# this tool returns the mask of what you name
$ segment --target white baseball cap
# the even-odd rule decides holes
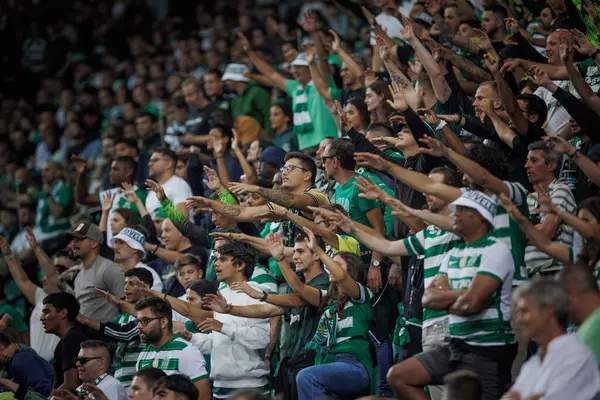
[[[221,78],[222,81],[228,81],[226,80],[241,82],[250,82],[250,79],[244,76],[245,71],[249,70],[249,67],[247,65],[243,64],[232,63],[227,65],[225,72]]]
[[[144,259],[146,255],[146,252],[144,248],[145,240],[145,235],[137,230],[127,227],[122,229],[118,234],[112,237],[111,242],[114,247],[115,240],[119,239],[126,243],[131,248],[142,252],[142,259]]]

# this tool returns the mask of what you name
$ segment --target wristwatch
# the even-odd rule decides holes
[[[379,260],[372,260],[371,263],[372,266],[376,268],[379,268],[381,264]]]

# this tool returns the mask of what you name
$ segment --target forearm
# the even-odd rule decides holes
[[[271,317],[270,326],[270,339],[269,344],[265,352],[265,356],[270,358],[277,343],[279,335],[282,319],[280,315],[279,316]]]
[[[583,101],[586,105],[594,110],[596,114],[600,112],[600,106],[599,102],[600,100],[594,92],[589,84],[585,80],[577,68],[571,63],[567,63],[566,68],[570,79],[573,85]]]
[[[419,103],[417,94],[410,80],[406,76],[390,59],[385,60],[385,66],[390,76],[391,81],[397,83],[401,91],[405,97],[406,102],[410,107],[417,108]]]
[[[320,32],[316,31],[311,33],[311,37],[316,50],[316,54],[318,58],[318,68],[321,74],[324,79],[328,79],[330,77],[331,73],[329,69],[328,58],[328,54],[324,47],[322,42]]]
[[[87,191],[88,187],[87,180],[87,176],[86,172],[82,172],[84,173],[77,174],[75,182],[75,191],[77,202],[84,205],[90,205],[85,203],[87,196]]]
[[[53,262],[50,258],[40,246],[36,244],[33,249],[33,251],[40,266],[45,276],[49,279],[54,278],[58,279],[59,275],[58,271],[55,266]]]
[[[159,258],[169,264],[174,264],[179,258],[183,257],[184,254],[183,254],[179,252],[166,249],[159,246],[156,250],[154,254]]]
[[[273,84],[283,91],[287,93],[287,89],[285,83],[285,79],[267,63],[261,59],[253,51],[249,51],[248,55],[250,62],[258,69],[260,73],[267,77]]]
[[[222,155],[214,157],[216,158],[217,166],[217,171],[220,179],[222,183],[225,187],[228,187],[230,180],[229,172],[226,165],[223,155]]]
[[[213,312],[204,310],[199,307],[194,306],[187,302],[174,297],[163,294],[163,293],[151,290],[152,295],[166,299],[170,304],[174,310],[183,316],[188,318],[197,324],[203,322],[207,318],[212,318]]]
[[[316,88],[320,96],[325,100],[332,100],[331,90],[327,82],[323,76],[317,65],[311,64],[309,67],[310,74]]]
[[[422,173],[406,169],[387,161],[385,164],[386,168],[385,170],[391,174],[395,179],[410,187],[417,192],[432,194],[447,202],[451,202],[457,199],[461,194],[460,189],[436,183],[426,175]]]
[[[520,113],[519,108],[517,104],[517,100],[515,96],[507,82],[502,75],[500,71],[494,73],[494,79],[497,85],[499,94],[503,105],[505,110],[512,118],[516,117],[516,113],[519,113],[520,117],[524,118]]]
[[[242,152],[237,148],[233,150],[235,155],[239,162],[248,183],[254,183],[256,176],[255,169],[251,166]]]
[[[451,306],[465,291],[459,291],[445,290],[429,287],[425,292],[422,299],[422,303],[423,307],[428,309],[435,310],[448,310]]]
[[[479,67],[467,59],[453,52],[449,51],[443,53],[444,58],[449,61],[453,65],[459,69],[463,71],[468,73],[472,79],[479,83],[492,80],[492,75],[483,69]]]
[[[280,268],[280,270],[291,289],[298,294],[307,302],[312,305],[317,307],[320,306],[320,299],[321,301],[320,293],[318,290],[307,285],[301,281],[296,272],[292,269],[287,260],[283,259],[284,260],[276,260]]]
[[[108,223],[108,217],[110,210],[102,210],[99,226],[101,232],[104,233],[107,231]]]
[[[211,200],[210,206],[214,211],[240,222],[254,221],[258,220],[256,213],[253,213],[250,211],[251,207],[244,207],[237,205],[227,205],[215,200]]]
[[[455,134],[453,130],[446,125],[438,132],[441,132],[449,148],[453,149],[453,150],[462,155],[467,155],[467,148],[457,135]]]
[[[437,62],[429,52],[423,45],[419,39],[415,37],[411,42],[411,44],[414,49],[416,54],[430,78],[434,92],[438,101],[445,103],[451,95],[450,88]]]
[[[229,314],[235,316],[249,318],[256,318],[258,319],[267,318],[280,315],[284,312],[282,309],[274,305],[270,304],[254,304],[256,305],[240,306],[231,306]],[[274,296],[273,294],[268,297]]]
[[[600,139],[600,135],[596,133],[600,122],[600,97],[599,97],[592,93],[593,98],[584,99],[583,100],[578,99],[570,93],[561,88],[557,87],[552,91],[554,96],[566,110],[569,114],[576,122],[580,126],[581,130],[587,134],[595,143]],[[590,87],[586,82],[582,82],[587,86]]]
[[[529,71],[531,67],[537,67],[545,71],[552,80],[565,80],[569,79],[569,75],[565,67],[561,65],[561,66],[554,65],[542,63],[537,63],[529,61],[530,60],[519,59],[519,63],[521,67]]]
[[[101,332],[101,322],[96,320],[94,320],[80,314],[78,318],[78,321],[84,325],[96,331]]]
[[[186,216],[182,214],[172,202],[168,198],[161,201],[161,206],[166,213],[169,219],[181,233],[183,235],[189,238],[196,244],[201,244],[206,247],[208,245],[207,234],[205,230],[199,226],[192,223]]]
[[[408,253],[401,241],[393,242],[388,240],[378,232],[372,228],[366,226],[355,221],[352,221],[352,230],[350,234],[367,247],[376,252],[389,256],[397,255],[402,256],[407,256]],[[395,244],[400,243],[400,246]]]
[[[364,68],[357,63],[346,51],[340,48],[336,53],[342,62],[347,65],[350,71],[361,83],[364,88]]]
[[[274,86],[273,82],[267,77],[261,74],[257,74],[251,73],[249,75],[249,79],[255,81],[264,86],[270,87]]]
[[[301,308],[307,306],[308,304],[303,297],[298,294],[269,294],[267,297],[266,302],[271,305],[276,306],[279,311],[280,309],[280,314],[284,312],[283,308]]]
[[[575,215],[566,211],[561,209],[562,210],[558,212],[557,217],[566,224],[572,227],[576,231],[584,238],[588,240],[594,240],[600,243],[600,237],[598,229],[593,226],[589,223],[579,218]]]
[[[598,186],[600,186],[600,167],[594,162],[584,155],[583,154],[573,157],[576,163],[588,178],[594,183]]]
[[[454,232],[454,221],[452,217],[435,213],[428,210],[418,210],[415,212],[415,216],[430,224],[434,225],[442,229],[450,232]]]
[[[513,147],[513,139],[516,135],[514,131],[498,116],[494,113],[486,114],[490,119],[499,138],[508,146],[512,149]]]

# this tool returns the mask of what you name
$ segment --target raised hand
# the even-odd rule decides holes
[[[8,256],[12,254],[12,250],[11,250],[10,246],[4,237],[0,235],[0,251],[6,256]]]
[[[211,204],[212,204],[212,200],[199,196],[193,196],[189,198],[188,198],[186,202],[186,205],[190,208],[210,208]]]
[[[222,314],[227,314],[229,311],[229,306],[226,300],[219,291],[215,294],[211,294],[205,295],[202,299],[202,304],[203,308],[206,308]]]
[[[204,320],[204,321],[197,325],[197,328],[198,332],[205,332],[212,331],[221,332],[223,325],[224,324],[212,318],[208,318]]]
[[[313,49],[306,49],[305,52],[307,58],[307,62],[310,66],[311,65],[314,63],[316,57],[314,51],[311,50]]]
[[[586,35],[580,31],[576,29],[571,29],[570,31],[574,38],[576,43],[573,44],[573,46],[577,51],[581,53],[589,56],[597,50],[594,47],[591,43]]]
[[[161,201],[165,200],[167,197],[166,195],[163,187],[155,181],[150,179],[147,179],[145,183],[147,189],[155,193],[158,200]]]
[[[99,288],[96,288],[95,290],[97,294],[101,295],[102,296],[107,300],[117,305],[121,305],[122,300],[115,296],[109,292]]]
[[[519,223],[523,222],[527,219],[519,210],[515,204],[511,201],[505,193],[500,194],[499,204],[505,209],[512,219]]]
[[[213,156],[216,158],[222,157],[225,151],[225,147],[222,141],[220,140],[212,140]]]
[[[369,177],[369,180],[368,180],[361,176],[356,179],[354,186],[358,188],[362,193],[359,193],[359,197],[368,199],[373,200],[382,200],[385,193],[374,181],[372,177]]]
[[[395,147],[398,143],[399,139],[396,137],[378,137],[370,139],[371,143],[372,143],[376,145],[378,144],[392,146],[390,147]]]
[[[376,38],[376,44],[377,42],[380,58],[384,61],[388,61],[390,58],[390,51],[389,47],[385,41],[381,36],[377,35]]]
[[[491,73],[495,73],[499,71],[500,69],[499,65],[499,61],[496,57],[491,55],[490,53],[486,53],[484,56],[485,63],[487,67],[490,71]]]
[[[392,209],[392,214],[396,216],[405,217],[410,216],[414,216],[418,210],[412,208],[407,206],[401,201],[391,196],[387,196],[383,199],[383,203]]]
[[[109,400],[102,390],[95,386],[88,383],[83,383],[82,385],[82,389],[92,395],[95,400]]]
[[[438,126],[440,124],[441,120],[437,115],[434,110],[431,109],[421,108],[417,110],[418,113],[425,122],[434,127]]]
[[[277,261],[284,259],[284,253],[285,247],[282,238],[274,233],[270,233],[266,238],[269,248],[271,254],[273,258]]]
[[[231,284],[231,289],[236,292],[243,293],[244,293],[251,297],[255,299],[261,299],[263,295],[264,294],[260,291],[250,286],[248,282],[236,282]]]
[[[350,129],[351,127],[349,124],[346,112],[343,109],[339,101],[335,100],[334,102],[335,104],[336,110],[342,124],[346,129]]]
[[[439,157],[443,157],[447,156],[448,152],[447,146],[440,141],[431,137],[427,135],[423,135],[425,136],[419,140],[429,148],[420,148],[421,152],[433,156]]]
[[[413,74],[415,79],[419,78],[419,77],[423,71],[423,66],[421,62],[417,59],[416,58],[414,62],[409,61],[408,64],[409,68],[409,72]]]
[[[507,71],[511,72],[515,70],[516,68],[520,66],[520,60],[518,59],[508,59],[504,61],[503,65],[500,70],[503,74],[507,72]]]
[[[488,52],[493,50],[493,46],[490,39],[489,38],[486,33],[479,29],[475,28],[473,30],[474,35],[474,39],[477,44],[482,51]]]
[[[255,217],[260,219],[261,223],[272,222],[278,222],[287,219],[287,215],[288,211],[287,209],[278,209],[274,210],[270,210]]]
[[[79,175],[85,173],[86,169],[86,164],[84,160],[78,155],[72,155],[71,157],[71,161],[75,172]]]
[[[204,184],[211,190],[214,192],[218,192],[222,185],[218,175],[216,171],[207,166],[204,166],[204,171],[207,177],[208,178],[203,180]]]
[[[592,20],[596,28],[600,29],[600,17],[597,10],[595,6],[591,0],[584,0],[583,4],[582,2],[582,7],[585,11],[587,13],[592,17]]]
[[[358,165],[363,166],[382,171],[386,171],[386,162],[381,156],[370,153],[364,152],[355,153],[355,160]]]
[[[339,37],[337,33],[333,30],[329,30],[328,32],[330,33],[333,38],[333,40],[331,46],[331,51],[335,53],[341,49],[341,42]]]
[[[405,111],[408,107],[402,91],[400,87],[397,82],[393,82],[389,85],[389,89],[393,97],[393,101],[386,100],[389,105],[396,110],[401,112]]]
[[[340,230],[348,234],[350,234],[353,230],[353,225],[352,221],[349,216],[345,215],[341,211],[337,210],[330,219],[329,217],[330,222],[336,226]]]
[[[239,135],[236,129],[232,129],[233,138],[231,143],[231,147],[233,151],[239,150]],[[246,72],[250,70],[245,71]]]
[[[517,21],[513,18],[507,18],[504,20],[506,29],[510,31],[513,35],[519,32],[519,25]]]
[[[406,41],[410,42],[416,39],[412,25],[410,21],[406,16],[402,15],[401,16],[401,20],[403,27],[405,28],[400,30],[401,33]]]
[[[192,338],[192,333],[188,331],[188,330],[184,328],[185,329],[177,329],[173,332],[178,335],[182,338],[187,341],[190,341]],[[204,302],[204,299],[203,300]]]
[[[534,188],[536,191],[538,203],[538,207],[532,211],[536,213],[555,214],[559,214],[562,209],[552,202],[551,198],[548,193],[545,192],[536,186]]]
[[[113,206],[113,202],[115,197],[114,193],[110,192],[106,193],[108,194],[105,194],[102,200],[102,210],[103,212],[107,212],[111,210]]]
[[[247,53],[251,51],[251,48],[249,40],[247,38],[243,33],[240,32],[237,34],[238,40],[242,49],[245,53]]]
[[[365,17],[370,25],[372,26],[376,25],[376,22],[375,17],[366,7],[362,6],[361,9]]]
[[[135,191],[134,187],[130,183],[124,182],[123,182],[121,186],[122,194],[123,198],[127,201],[131,203],[136,203],[139,199]]]
[[[573,63],[573,49],[571,45],[565,40],[561,40],[561,43],[559,47],[559,51],[560,57],[564,64],[571,63]]]
[[[576,148],[570,144],[563,138],[559,136],[554,136],[552,137],[548,136],[544,136],[543,139],[550,145],[551,145],[554,150],[560,153],[569,155],[573,154],[576,150]]]
[[[314,251],[316,251],[318,247],[317,241],[315,236],[311,229],[305,228],[303,228],[303,229],[307,236],[305,239],[305,242],[310,249]]]
[[[533,73],[532,79],[535,85],[542,86],[544,87],[552,82],[549,77],[547,73],[543,69],[536,66],[532,66],[529,70],[529,72]]]
[[[237,183],[233,182],[235,183],[230,183],[229,188],[230,191],[235,194],[242,194],[257,193],[260,188],[259,186],[248,184],[241,183]]]

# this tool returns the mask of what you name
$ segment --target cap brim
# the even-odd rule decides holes
[[[225,81],[231,80],[229,81],[246,82],[250,82],[250,79],[249,79],[244,76],[240,74],[225,73],[220,80]]]
[[[66,238],[74,238],[83,239],[88,237],[78,232],[72,231],[74,232],[68,232],[64,234],[68,237]]]

